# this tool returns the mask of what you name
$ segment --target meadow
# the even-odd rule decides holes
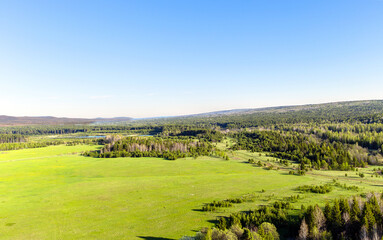
[[[214,225],[214,220],[219,216],[225,216],[237,211],[253,209],[257,206],[279,200],[292,195],[300,194],[302,198],[293,205],[298,210],[302,204],[319,203],[322,207],[326,201],[343,196],[350,196],[371,191],[379,191],[383,183],[382,178],[370,177],[371,168],[363,169],[367,176],[362,179],[353,172],[337,171],[309,171],[305,176],[289,175],[287,171],[295,165],[287,167],[275,162],[275,158],[267,157],[263,154],[240,151],[231,152],[229,161],[216,157],[183,158],[172,161],[156,158],[95,158],[80,156],[81,152],[100,148],[96,145],[82,145],[70,146],[61,145],[41,148],[0,152],[0,239],[178,239],[184,235],[192,235],[203,227]],[[335,187],[333,191],[327,194],[301,193],[295,189],[302,185],[331,183],[335,177],[342,184],[359,185],[359,192]],[[202,212],[201,208],[205,203],[239,197],[246,197],[252,200],[212,212]],[[265,164],[279,167],[279,170],[269,170],[246,162],[250,157]]]

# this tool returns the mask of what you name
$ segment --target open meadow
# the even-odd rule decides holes
[[[298,194],[302,196],[294,205],[295,209],[300,209],[301,204],[319,203],[322,207],[327,200],[344,196],[350,196],[371,191],[379,191],[383,183],[382,178],[370,177],[366,168],[366,177],[362,179],[349,170],[347,178],[344,171],[312,171],[303,176],[289,175],[288,171],[293,165],[283,167],[273,159],[262,154],[243,151],[230,152],[230,161],[215,157],[182,158],[172,161],[159,158],[96,158],[80,156],[79,152],[98,149],[98,145],[82,145],[70,146],[61,145],[41,148],[0,152],[0,239],[178,239],[184,235],[192,235],[203,227],[212,226],[217,216],[226,216],[233,212],[252,209],[259,205],[268,203]],[[331,192],[324,195],[312,193],[301,193],[295,189],[302,185],[331,183],[337,177],[339,183],[360,186],[358,191],[335,187]],[[227,199],[242,197],[248,200],[229,208],[221,208],[213,212],[200,211],[205,203]],[[250,158],[281,168],[278,170],[269,170],[246,162]]]

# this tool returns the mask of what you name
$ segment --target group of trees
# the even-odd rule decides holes
[[[172,138],[150,137],[124,137],[126,138],[114,139],[108,142],[108,140],[102,149],[98,151],[88,152],[84,153],[85,156],[99,157],[102,158],[125,157],[158,157],[170,160],[174,160],[178,158],[189,157],[194,157],[211,155],[213,152],[213,145],[206,141],[202,141],[191,139],[186,140],[182,139]]]
[[[268,222],[272,223],[277,226],[288,226],[285,224],[289,224],[287,210],[293,206],[289,202],[285,201],[277,201],[272,204],[268,206],[262,206],[258,209],[251,211],[235,213],[232,214],[228,217],[220,217],[217,222],[216,227],[223,230],[231,227],[236,225],[241,227],[245,227],[249,229],[254,229],[260,225],[264,222]]]
[[[76,133],[80,134],[82,133],[86,134],[103,133],[127,133],[132,134],[136,133],[143,134],[148,134],[152,135],[161,132],[161,128],[155,126],[147,125],[115,125],[105,123],[104,125],[36,125],[20,126],[16,126],[0,127],[0,134],[10,134],[33,135],[57,135],[72,134]]]
[[[369,124],[357,122],[349,123],[322,123],[316,122],[314,123],[284,124],[273,125],[266,128],[269,130],[272,130],[284,132],[296,132],[308,135],[314,136],[322,140],[327,140],[330,142],[338,142],[348,144],[356,144],[362,147],[370,150],[374,150],[382,152],[383,138],[383,123],[371,123]]]
[[[221,229],[217,228],[209,229],[211,228],[206,228],[199,232],[193,237],[187,236],[180,239],[183,240],[279,240],[279,234],[276,227],[272,223],[264,222],[255,228],[251,229],[246,228],[242,228],[238,225],[234,225],[227,229]]]
[[[319,193],[322,194],[328,193],[332,191],[332,188],[330,184],[325,184],[323,185],[303,185],[298,187],[297,190],[303,192]]]
[[[224,135],[224,134],[216,130],[214,130],[203,128],[197,128],[189,126],[168,125],[163,127],[161,133],[158,135],[162,137],[167,136],[176,136],[178,137],[185,136],[193,138],[202,139],[209,142],[219,142],[223,139]]]
[[[202,208],[202,211],[214,211],[218,208],[229,207],[233,206],[233,204],[241,203],[245,201],[245,199],[241,198],[234,198],[232,199],[228,199],[221,201],[214,201],[210,203],[205,204]]]
[[[39,148],[51,146],[56,145],[66,144],[68,146],[72,146],[80,144],[95,144],[97,140],[91,139],[81,139],[83,140],[77,139],[70,139],[66,140],[60,139],[55,139],[57,140],[41,141],[26,142],[6,143],[1,143],[0,146],[0,150],[3,151],[15,150],[31,148]]]
[[[295,238],[299,240],[334,239],[352,239],[358,240],[381,239],[383,235],[383,225],[382,194],[371,193],[367,195],[366,199],[359,197],[335,199],[332,204],[327,203],[323,210],[317,205],[302,206],[298,212],[291,210],[292,206],[289,201],[277,201],[270,205],[261,207],[252,211],[234,213],[227,217],[220,217],[218,220],[214,229],[205,229],[192,238],[183,238],[185,239],[214,239],[218,240],[231,239],[278,239],[279,235],[278,230],[288,229],[288,231],[284,231],[284,238]],[[272,227],[274,234],[265,236],[260,228],[264,223]],[[246,232],[250,235],[245,238],[241,235],[231,233],[239,232],[243,233]],[[210,238],[205,237],[210,235]]]
[[[57,145],[64,144],[65,142],[61,140],[59,141],[53,141],[35,142],[9,143],[4,143],[0,144],[0,149],[1,151],[16,150],[30,148],[38,148],[45,147],[53,145]]]
[[[16,143],[23,142],[27,141],[26,137],[20,134],[0,134],[0,143]]]
[[[242,131],[231,135],[238,141],[232,148],[235,150],[245,149],[254,152],[260,151],[271,152],[274,157],[291,160],[305,164],[316,169],[325,169],[348,170],[358,167],[365,167],[369,162],[373,162],[374,156],[370,156],[362,150],[354,146],[337,142],[322,141],[297,132],[284,132],[272,130],[265,130],[263,131],[257,130],[252,132]]]
[[[323,211],[317,206],[309,206],[303,214],[298,233],[298,239],[302,240],[311,239],[318,239],[322,238],[327,239],[359,239],[363,240],[372,239],[381,239],[383,234],[382,232],[383,228],[382,222],[381,195],[379,194],[370,194],[367,200],[355,197],[352,199],[338,199],[331,205],[327,203]]]

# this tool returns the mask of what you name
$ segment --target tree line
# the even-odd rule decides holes
[[[306,168],[304,165],[318,169],[352,170],[357,167],[365,167],[370,162],[376,162],[377,157],[369,154],[366,150],[362,149],[357,146],[336,142],[322,141],[312,137],[296,132],[283,132],[271,130],[256,130],[251,132],[243,131],[232,134],[236,141],[236,144],[231,148],[234,150],[248,150],[254,152],[271,152],[274,157],[291,160],[300,163],[302,168]]]
[[[27,141],[26,137],[20,134],[0,134],[0,143],[16,143],[23,142]]]
[[[59,139],[57,140],[46,141],[32,142],[26,142],[6,143],[0,143],[0,150],[3,151],[16,150],[32,148],[39,148],[58,145],[66,144],[68,146],[72,146],[80,144],[97,144],[96,140],[92,139],[74,140],[63,140]]]
[[[152,137],[113,137],[113,139],[106,139],[104,147],[103,147],[98,151],[85,152],[84,155],[87,156],[103,158],[126,157],[158,157],[170,160],[174,160],[178,158],[190,157],[207,156],[213,154],[213,145],[206,141],[202,141],[194,139],[187,139]]]

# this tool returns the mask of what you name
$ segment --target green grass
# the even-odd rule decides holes
[[[341,196],[350,196],[364,191],[379,190],[376,185],[383,183],[381,178],[355,178],[350,172],[348,177],[344,177],[344,172],[323,172],[315,171],[305,176],[292,176],[287,174],[289,169],[268,170],[245,163],[249,157],[276,165],[271,158],[242,151],[232,153],[230,161],[207,157],[180,159],[174,161],[152,158],[130,158],[102,159],[83,157],[76,153],[97,148],[97,146],[77,145],[79,146],[53,146],[45,148],[19,150],[0,153],[0,239],[149,239],[154,238],[177,239],[184,235],[191,235],[202,227],[214,225],[210,222],[218,216],[227,215],[231,212],[253,209],[260,204],[265,204],[287,196],[299,194],[295,189],[301,185],[326,183],[337,177],[340,182],[363,187],[358,193],[338,188],[327,194],[300,194],[304,197],[294,205],[298,208],[303,204],[319,203],[323,205],[326,200]],[[241,197],[247,194],[255,196],[255,201],[236,204],[231,208],[223,208],[216,212],[199,212],[204,203],[231,198]]]

